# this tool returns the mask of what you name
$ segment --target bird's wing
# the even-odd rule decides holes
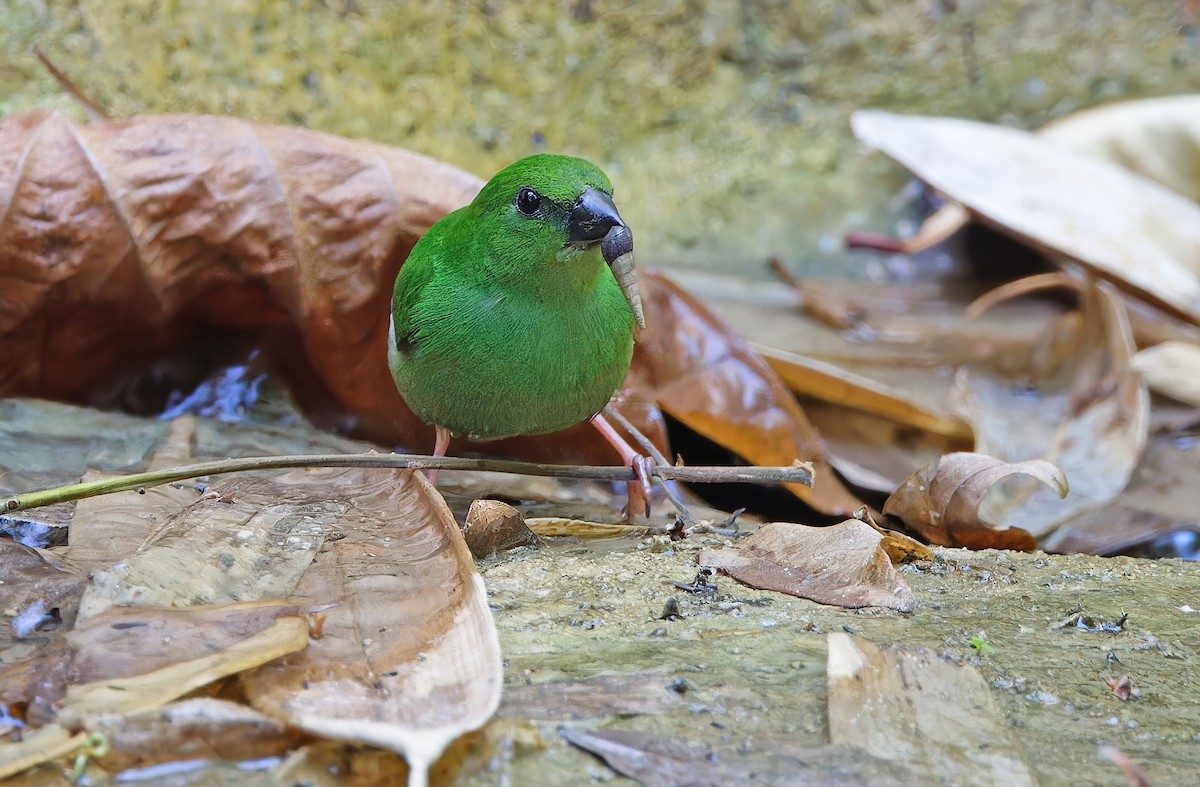
[[[393,339],[396,351],[402,355],[409,355],[414,348],[419,327],[415,320],[415,308],[421,296],[422,291],[433,277],[433,266],[426,257],[410,256],[403,266],[397,279],[393,295]]]

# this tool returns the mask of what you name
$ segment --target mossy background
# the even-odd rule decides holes
[[[0,113],[52,106],[83,116],[29,52],[35,43],[116,116],[169,112],[223,113],[380,141],[439,157],[485,177],[506,163],[538,149],[574,153],[600,162],[617,186],[619,204],[635,230],[641,263],[731,270],[762,277],[766,256],[776,253],[802,273],[835,273],[853,259],[840,252],[840,236],[851,227],[896,231],[896,194],[906,175],[878,155],[865,153],[850,134],[846,117],[856,108],[875,107],[910,113],[947,114],[1033,127],[1067,112],[1107,100],[1194,91],[1200,86],[1196,33],[1185,3],[1102,0],[881,0],[782,2],[775,0],[659,0],[637,3],[573,0],[550,3],[480,2],[402,3],[377,0],[210,0],[4,0],[0,13]]]

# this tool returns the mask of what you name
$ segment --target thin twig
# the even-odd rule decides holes
[[[670,465],[669,461],[649,438],[632,424],[611,402],[604,409],[604,413],[621,427],[646,451],[648,455],[662,466]],[[686,505],[676,494],[669,484],[663,482],[661,485],[671,503],[683,517],[686,521],[691,521],[690,512]]]
[[[24,493],[7,498],[0,512],[10,512],[117,492],[135,490],[205,476],[236,472],[314,467],[354,467],[423,470],[429,469],[496,472],[589,480],[626,481],[635,479],[632,468],[624,466],[555,465],[486,458],[467,458],[368,453],[360,454],[289,455],[219,460]],[[663,465],[650,467],[650,474],[662,479],[696,483],[812,483],[812,467],[804,462],[790,467],[682,467]]]
[[[109,119],[109,114],[105,108],[89,96],[68,77],[64,72],[59,69],[41,49],[38,45],[34,45],[32,49],[34,54],[60,86],[70,94],[88,110],[92,120],[103,119]]]

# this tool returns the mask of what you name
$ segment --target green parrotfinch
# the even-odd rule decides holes
[[[517,161],[495,175],[469,205],[444,217],[421,238],[402,267],[395,283],[388,351],[389,366],[401,396],[419,417],[438,428],[437,456],[445,452],[451,433],[482,440],[556,432],[597,415],[622,383],[630,365],[635,335],[644,323],[633,264],[632,235],[615,208],[610,181],[595,165],[576,157],[537,155]],[[600,415],[597,426],[611,443],[616,434]],[[632,461],[631,448],[617,445],[626,461]]]

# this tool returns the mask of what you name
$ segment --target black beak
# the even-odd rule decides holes
[[[573,244],[582,245],[589,245],[602,240],[607,236],[612,228],[625,226],[611,197],[595,188],[587,188],[572,207],[568,222],[568,241]]]

